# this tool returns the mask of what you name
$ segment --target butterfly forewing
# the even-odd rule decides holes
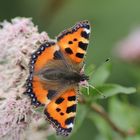
[[[81,21],[83,22],[78,22],[76,25],[71,28],[66,30],[61,33],[60,34],[57,39],[58,42],[57,42],[60,47],[61,51],[65,54],[71,59],[73,60],[73,62],[79,63],[83,61],[84,57],[84,56],[86,53],[87,48],[89,41],[90,29],[90,25],[88,21]]]

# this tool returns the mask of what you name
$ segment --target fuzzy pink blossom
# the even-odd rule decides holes
[[[132,62],[138,62],[139,64],[140,60],[140,30],[139,28],[135,30],[126,37],[126,38],[119,42],[118,43],[116,46],[116,47],[113,51],[115,55],[116,55],[120,58],[125,61]]]
[[[24,139],[29,140],[31,139],[32,135],[36,135],[34,140],[37,139],[45,140],[47,136],[47,129],[42,131],[38,136],[38,133],[32,134],[34,132],[34,128],[30,130],[30,134],[28,133],[28,129],[30,126],[34,126],[33,120],[39,121],[44,122],[42,115],[35,112],[32,107],[30,103],[30,99],[22,94],[25,90],[25,83],[28,76],[28,65],[30,58],[31,53],[38,48],[40,44],[50,39],[49,38],[46,32],[39,33],[36,25],[35,27],[30,18],[15,18],[10,21],[12,22],[5,21],[0,23],[0,51],[1,49],[0,58],[0,140],[20,140]]]
[[[0,135],[2,138],[9,139],[9,137],[13,140],[17,140],[21,139],[22,135],[20,135],[28,125],[31,120],[32,113],[30,103],[27,99],[21,99],[9,98],[5,100],[4,100],[2,104],[0,106]]]

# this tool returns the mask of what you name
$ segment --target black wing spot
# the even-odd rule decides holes
[[[67,131],[67,132],[71,132],[72,130],[72,128],[68,128]]]
[[[67,107],[66,113],[76,112],[76,104],[73,105],[69,107]]]
[[[88,23],[85,27],[88,29],[90,29],[90,25]]]
[[[62,59],[61,53],[60,50],[59,51],[55,51],[54,55],[54,59]]]
[[[73,42],[71,41],[69,41],[68,44],[73,44]]]
[[[76,100],[76,96],[69,96],[68,99],[68,101],[75,101]]]
[[[85,57],[84,56],[84,54],[82,53],[76,53],[76,57],[81,58]]]
[[[64,100],[64,98],[60,97],[54,102],[57,104],[61,104]]]
[[[65,114],[62,112],[59,114],[62,116]]]
[[[87,39],[89,39],[89,33],[88,35],[86,31],[82,31],[81,34],[81,36]]]
[[[71,48],[65,48],[66,53],[71,54],[73,54],[73,52]]]
[[[56,108],[56,111],[59,112],[62,110],[60,108]]]
[[[65,120],[65,124],[68,125],[69,125],[69,124],[74,122],[74,117],[69,117],[69,118]]]
[[[48,90],[47,98],[50,100],[58,93],[54,90]]]
[[[86,50],[88,45],[87,43],[83,43],[81,40],[78,45],[81,49]]]
[[[74,38],[73,41],[77,41],[77,38]]]

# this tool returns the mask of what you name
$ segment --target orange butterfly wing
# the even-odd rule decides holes
[[[76,89],[71,87],[62,93],[57,93],[52,89],[53,90],[48,90],[44,87],[44,83],[36,73],[40,71],[48,64],[50,60],[57,59],[63,59],[64,63],[67,63],[64,58],[63,55],[68,57],[74,65],[83,62],[89,40],[90,28],[88,21],[83,21],[78,23],[73,27],[61,33],[57,38],[57,43],[53,42],[47,42],[41,45],[38,50],[34,53],[32,55],[30,65],[30,73],[29,77],[27,81],[27,88],[26,93],[31,97],[31,101],[33,105],[37,106],[42,105],[46,105],[44,112],[46,114],[47,118],[50,122],[55,128],[58,134],[65,136],[69,135],[69,134],[72,130],[76,113],[76,109],[77,99],[76,100],[77,93]],[[59,55],[61,54],[62,56]],[[58,81],[59,83],[59,78]]]
[[[32,54],[30,64],[30,74],[28,79],[27,80],[27,88],[26,93],[31,97],[31,101],[33,105],[37,106],[47,104],[49,101],[50,103],[50,99],[55,93],[56,95],[55,91],[51,90],[44,89],[43,84],[43,83],[40,78],[36,75],[35,74],[45,67],[48,62],[53,59],[56,59],[60,56],[57,56],[57,51],[58,53],[59,47],[53,42],[46,42],[39,47],[37,51]]]
[[[86,50],[89,42],[90,29],[90,25],[88,21],[82,21],[80,22],[79,22],[74,26],[71,28],[64,31],[57,37],[58,45],[63,53],[67,55],[72,61],[78,63],[82,62],[85,54],[86,54]]]
[[[68,90],[61,94],[62,95],[52,100],[46,107],[44,112],[46,115],[48,120],[53,126],[56,130],[58,135],[62,135],[65,136],[69,135],[69,134],[72,130],[74,123],[74,121],[76,113],[76,103],[77,105],[76,93],[75,89],[70,89]]]

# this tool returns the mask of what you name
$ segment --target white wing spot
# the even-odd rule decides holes
[[[67,128],[73,128],[73,124],[71,122],[68,126],[67,124]]]
[[[88,35],[90,32],[90,30],[85,28],[84,30]]]

